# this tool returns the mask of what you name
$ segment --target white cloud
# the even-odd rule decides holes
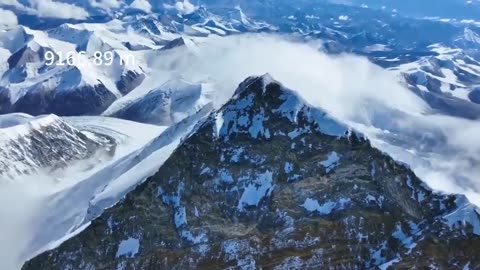
[[[199,8],[193,4],[188,0],[183,0],[185,1],[177,1],[174,5],[164,4],[164,8],[171,9],[175,9],[179,12],[178,13],[185,15],[190,14],[194,12]]]
[[[351,55],[329,56],[318,51],[318,44],[304,44],[294,43],[278,37],[259,35],[241,35],[223,38],[210,36],[193,54],[188,54],[182,49],[178,49],[178,53],[163,54],[157,67],[164,78],[168,80],[173,68],[176,75],[195,81],[212,79],[216,81],[219,91],[217,95],[217,104],[221,104],[230,97],[238,84],[248,76],[268,73],[288,87],[298,91],[309,103],[323,108],[339,119],[367,135],[375,146],[385,151],[396,159],[406,163],[431,187],[440,191],[466,194],[471,201],[480,206],[480,159],[479,122],[434,113],[423,100],[401,85],[393,74],[371,63],[365,58]]]
[[[18,24],[18,20],[17,17],[12,11],[8,10],[0,9],[0,19],[1,17],[0,24],[0,28],[9,28],[17,25]]]
[[[148,13],[151,12],[152,7],[150,3],[146,0],[135,0],[135,1],[131,3],[130,7],[137,9],[142,10]]]
[[[35,192],[43,188],[33,183],[37,190],[32,189],[26,185],[18,185],[10,183],[6,183],[2,178],[2,189],[0,192],[0,205],[9,205],[9,207],[0,207],[0,212],[3,217],[9,217],[0,219],[0,227],[4,233],[0,233],[0,243],[9,243],[9,245],[0,244],[0,265],[2,269],[20,269],[25,259],[20,254],[29,243],[29,239],[23,234],[16,234],[11,232],[27,232],[31,230],[29,223],[31,224],[30,218],[36,215],[40,210],[37,205],[41,202]],[[28,200],[23,198],[29,198]]]
[[[24,6],[17,1],[19,0],[0,0],[0,5],[11,6],[19,8],[23,8]]]
[[[37,16],[42,17],[46,17],[68,19],[79,19],[79,20],[88,18],[89,14],[86,10],[81,7],[71,4],[53,1],[54,0],[30,0],[31,6]]]
[[[116,9],[120,7],[122,5],[123,1],[121,0],[90,0],[90,4],[91,6],[103,9],[109,11],[112,9]]]
[[[189,0],[184,0],[183,3],[179,1],[175,5],[178,11],[183,14],[190,14],[194,12],[197,8],[195,5],[191,4]]]

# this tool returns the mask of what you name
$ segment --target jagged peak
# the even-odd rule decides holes
[[[278,119],[286,119],[295,126],[299,126],[302,119],[311,124],[309,128],[302,129],[302,132],[309,132],[313,129],[326,135],[333,136],[348,136],[350,129],[329,115],[322,109],[311,105],[303,99],[299,93],[284,86],[267,73],[261,76],[255,76],[249,77],[241,83],[235,92],[233,97],[215,114],[217,135],[226,138],[233,133],[249,133],[256,139],[259,133],[268,139],[271,135],[269,129],[264,127],[264,122],[273,120],[272,116]],[[300,135],[293,131],[287,131]]]
[[[260,76],[251,76],[245,79],[238,87],[234,92],[234,96],[240,95],[242,93],[249,90],[251,86],[255,84],[256,83],[262,83],[263,87],[263,91],[265,91],[266,86],[271,83],[274,83],[280,85],[278,86],[282,86],[282,84],[274,79],[269,73],[266,73]]]
[[[188,47],[196,46],[195,42],[192,40],[184,37],[180,37],[170,41],[161,48],[161,50],[167,50],[183,46]]]
[[[48,31],[47,32],[48,36],[59,40],[64,41],[71,43],[78,44],[78,46],[84,46],[84,44],[88,42],[89,38],[93,35],[94,31],[88,30],[82,25],[76,25],[65,23],[61,25]]]
[[[247,15],[243,12],[242,8],[238,5],[233,8],[237,11],[237,14],[238,18],[235,18],[245,25],[249,25],[251,24]]]
[[[464,29],[464,37],[467,41],[475,43],[480,44],[480,37],[476,32],[471,29],[467,27],[467,28]]]

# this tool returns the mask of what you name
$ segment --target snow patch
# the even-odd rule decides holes
[[[305,204],[300,205],[305,208],[308,212],[315,212],[315,211],[322,215],[327,215],[331,213],[335,210],[340,210],[345,209],[345,208],[351,201],[350,199],[342,198],[336,201],[328,201],[322,204],[319,204],[317,200],[309,198],[307,198],[304,203]]]
[[[292,172],[293,172],[293,164],[289,162],[286,162],[284,166],[284,172],[288,174]]]
[[[273,184],[273,173],[269,171],[265,173],[257,175],[257,178],[251,183],[246,186],[242,195],[239,201],[237,208],[242,212],[246,206],[257,206],[264,197],[268,196],[272,192]]]
[[[460,225],[464,226],[469,223],[473,228],[473,233],[480,236],[480,215],[477,207],[468,202],[465,196],[458,196],[456,200],[457,209],[443,217],[448,225],[452,228],[455,228]]]
[[[326,172],[328,173],[337,166],[340,159],[339,155],[334,151],[333,151],[328,155],[327,159],[319,163],[326,168]]]
[[[117,258],[124,255],[131,258],[135,256],[138,252],[139,250],[140,244],[139,240],[135,238],[130,237],[126,240],[124,240],[120,242],[118,249],[115,256]]]

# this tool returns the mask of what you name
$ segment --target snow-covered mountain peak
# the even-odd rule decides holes
[[[77,47],[86,44],[89,38],[93,32],[86,29],[83,29],[75,25],[70,24],[66,23],[59,26],[59,27],[52,29],[48,31],[48,36],[56,39],[71,43],[77,44]]]
[[[122,32],[126,31],[117,22],[105,25],[95,24],[63,24],[48,31],[33,30],[23,27],[13,30],[17,35],[9,35],[16,38],[12,41],[5,36],[0,36],[0,40],[5,48],[0,50],[0,56],[6,54],[8,61],[0,64],[1,79],[0,86],[2,100],[9,100],[0,109],[1,113],[18,112],[24,112],[34,115],[53,113],[60,115],[71,115],[100,114],[114,101],[138,86],[146,78],[140,65],[136,60],[136,56],[124,45],[129,39],[129,33],[117,34],[113,33],[119,26]],[[103,58],[101,64],[95,63],[93,58],[100,53]],[[53,61],[46,59],[49,51],[54,57]],[[66,62],[69,55],[73,57],[73,63]],[[140,37],[136,43],[145,41]]]
[[[468,28],[465,28],[464,35],[465,40],[469,41],[478,45],[480,45],[480,38],[479,34],[478,34],[472,30]]]
[[[281,122],[286,121],[300,125],[294,130],[283,130],[284,134],[288,134],[289,138],[294,138],[302,134],[312,132],[311,128],[324,134],[337,137],[346,135],[349,129],[343,124],[339,122],[330,116],[324,111],[310,105],[296,92],[285,87],[279,82],[274,79],[269,73],[259,77],[253,76],[248,78],[241,83],[236,90],[232,99],[225,104],[214,116],[216,125],[216,134],[226,140],[231,136],[237,136],[234,134],[248,134],[255,138],[262,138],[269,139],[272,135],[269,128],[264,126],[264,122]]]
[[[232,12],[232,18],[245,25],[247,25],[251,26],[252,24],[250,21],[250,20],[247,15],[243,12],[242,8],[238,5],[233,9],[237,12]]]
[[[279,85],[279,86],[283,87],[281,83],[275,80],[269,73],[266,73],[260,76],[252,76],[247,78],[242,82],[240,84],[234,93],[234,96],[241,95],[243,92],[248,91],[246,92],[251,91],[255,89],[260,89],[258,86],[255,88],[250,87],[254,84],[260,84],[262,85],[263,93],[265,93],[266,89],[266,88],[270,83],[274,83]]]

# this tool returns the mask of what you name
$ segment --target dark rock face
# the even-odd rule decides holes
[[[170,113],[170,105],[171,103],[167,92],[154,91],[145,95],[140,102],[135,102],[127,106],[122,110],[121,110],[112,115],[118,118],[144,123],[147,123],[161,125],[171,125],[172,121]]]
[[[10,94],[7,88],[0,87],[0,113],[4,114],[11,113],[12,111],[12,106],[10,100]]]
[[[131,91],[140,85],[146,77],[145,74],[140,74],[136,72],[129,70],[128,72],[122,75],[120,79],[116,84],[117,87],[120,92],[124,95],[128,94]]]
[[[480,88],[476,88],[470,92],[468,98],[469,96],[469,98],[473,103],[480,104]]]
[[[20,98],[16,103],[12,105],[14,112],[22,112],[34,115],[48,114],[51,113],[63,116],[90,115],[97,115],[101,113],[116,100],[116,96],[112,93],[102,84],[99,84],[94,86],[86,86],[72,90],[58,91],[55,89],[37,89],[28,93]]]
[[[9,65],[10,68],[13,68],[19,66],[25,65],[25,63],[31,63],[35,62],[42,61],[47,50],[43,47],[39,47],[39,51],[35,51],[30,48],[31,47],[25,46],[10,56],[7,61]]]
[[[276,269],[321,269],[325,268],[368,269],[384,264],[400,268],[420,267],[461,268],[467,264],[474,269],[480,267],[480,238],[470,222],[457,223],[455,212],[462,204],[461,197],[434,194],[407,168],[370,146],[369,142],[330,118],[323,112],[309,106],[294,93],[267,77],[248,79],[240,85],[232,100],[202,123],[176,150],[155,175],[128,195],[122,202],[107,210],[84,231],[53,250],[44,253],[26,263],[22,269],[251,269],[259,268]],[[478,213],[471,212],[472,222],[478,222]]]
[[[175,39],[167,43],[161,50],[167,50],[183,46],[185,46],[185,41],[183,37],[181,37],[176,39]]]

